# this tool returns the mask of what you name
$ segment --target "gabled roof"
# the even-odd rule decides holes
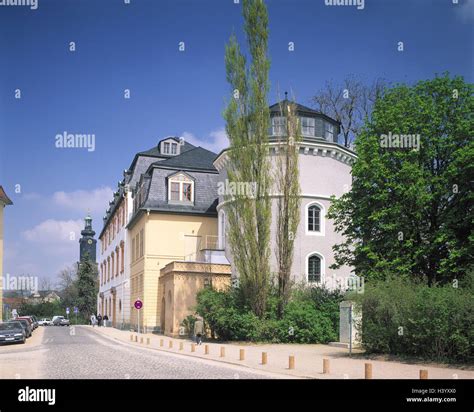
[[[0,202],[4,203],[6,205],[12,205],[13,203],[10,199],[6,194],[2,186],[0,186]]]
[[[216,171],[213,162],[216,157],[216,154],[201,147],[194,147],[194,148],[185,152],[165,160],[153,163],[150,167],[154,167],[155,166],[173,169],[180,169],[209,170]]]

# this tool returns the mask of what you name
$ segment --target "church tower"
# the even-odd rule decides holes
[[[89,214],[85,219],[85,226],[81,233],[81,237],[79,241],[80,245],[80,261],[87,259],[95,263],[96,261],[96,245],[97,241],[94,238],[95,232],[92,228],[92,219]]]

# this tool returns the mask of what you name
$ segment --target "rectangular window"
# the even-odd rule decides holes
[[[303,136],[315,136],[315,120],[314,118],[302,117],[301,120],[301,132]]]
[[[177,145],[176,143],[172,143],[171,146],[171,154],[176,155],[177,153]]]
[[[170,143],[165,142],[163,145],[164,149],[164,153],[167,154],[171,153],[170,152]]]
[[[183,201],[189,201],[189,203],[192,199],[192,185],[189,183],[183,183]]]
[[[276,116],[272,118],[272,135],[277,136],[282,136],[286,134],[286,118]]]
[[[140,232],[139,232],[136,237],[135,247],[136,247],[135,253],[136,259],[139,259],[140,255],[139,253],[140,239]]]
[[[133,238],[132,241],[132,262],[136,261],[135,260],[135,238]]]
[[[334,126],[330,123],[326,122],[325,125],[325,139],[332,142],[334,141]]]
[[[139,256],[142,257],[143,257],[144,253],[144,231],[145,230],[141,229],[140,234],[140,252]]]
[[[180,184],[175,182],[171,182],[170,199],[170,200],[174,201],[178,201],[180,200],[180,196],[179,189]]]

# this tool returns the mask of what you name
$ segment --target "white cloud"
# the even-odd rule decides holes
[[[466,1],[462,3],[460,0],[459,4],[455,4],[451,5],[455,8],[455,12],[458,18],[463,22],[468,23],[474,21],[474,0],[464,0]]]
[[[108,202],[112,199],[113,191],[110,187],[101,187],[90,191],[84,190],[80,190],[69,192],[60,191],[53,194],[52,197],[54,203],[59,206],[65,207],[71,210],[82,212],[84,215],[88,210],[92,213],[103,212],[108,206]]]
[[[200,146],[208,150],[218,153],[223,149],[228,147],[229,143],[228,138],[226,134],[225,129],[222,128],[211,132],[208,137],[203,139],[197,137],[193,134],[189,132],[185,132],[181,135],[186,141],[196,146]]]
[[[49,219],[42,222],[31,229],[22,232],[22,236],[25,240],[41,244],[48,248],[52,249],[62,245],[66,248],[68,248],[73,244],[75,248],[78,248],[77,243],[79,239],[83,224],[82,220],[69,220],[65,221]]]

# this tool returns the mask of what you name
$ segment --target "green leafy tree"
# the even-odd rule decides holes
[[[269,287],[270,272],[269,263],[269,243],[270,235],[271,203],[268,191],[271,181],[268,153],[268,127],[270,120],[267,98],[269,86],[268,77],[270,64],[267,56],[268,30],[268,16],[265,3],[260,0],[243,0],[244,25],[251,62],[248,66],[245,58],[234,35],[226,47],[225,59],[227,79],[232,88],[232,97],[224,113],[227,134],[230,142],[230,147],[228,152],[229,164],[227,169],[229,184],[237,188],[252,187],[253,193],[238,190],[224,195],[226,216],[229,223],[228,237],[234,265],[239,275],[243,295],[258,318],[264,316]]]
[[[294,251],[294,243],[300,218],[300,202],[299,167],[298,158],[299,154],[300,126],[294,103],[285,100],[284,104],[280,105],[280,111],[286,120],[286,132],[279,142],[275,165],[275,180],[276,190],[279,195],[277,202],[276,256],[278,267],[278,318],[282,317],[290,296],[291,286],[290,277]]]
[[[356,140],[357,160],[352,168],[353,179],[352,190],[333,202],[328,217],[334,220],[336,230],[345,236],[345,241],[334,247],[336,262],[333,269],[345,264],[355,267],[356,273],[367,278],[385,278],[387,274],[423,277],[431,284],[437,281],[446,281],[463,276],[471,264],[474,253],[474,212],[474,131],[472,114],[474,110],[473,87],[460,77],[451,78],[447,73],[432,80],[418,82],[415,86],[400,85],[388,90],[375,104],[371,119],[364,127]],[[397,147],[397,140],[393,136],[391,149],[383,143],[390,132],[394,135],[420,135],[420,144],[417,150]],[[398,146],[402,146],[402,140],[398,140]]]
[[[81,314],[84,316],[88,317],[96,311],[98,287],[98,280],[97,267],[95,263],[86,258],[79,263],[77,278],[77,289],[78,293],[77,298],[77,305]]]

